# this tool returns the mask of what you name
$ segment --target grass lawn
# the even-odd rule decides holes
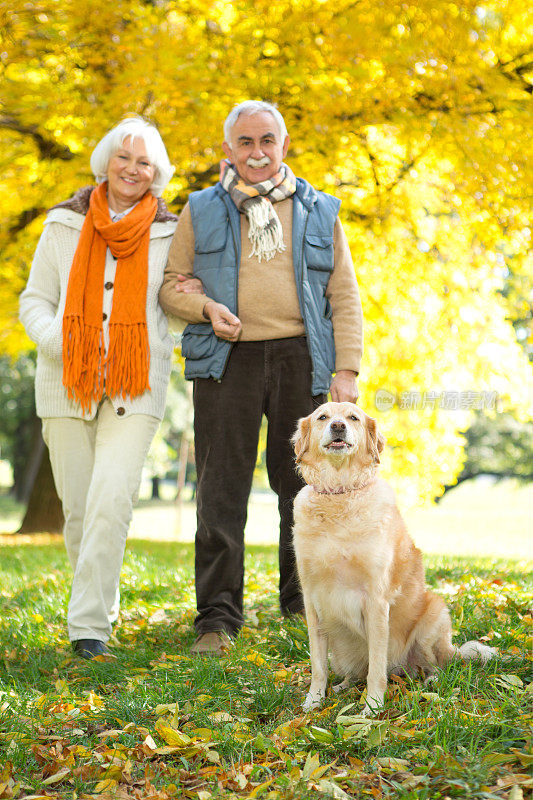
[[[41,536],[33,540],[8,537],[0,548],[0,640],[0,798],[198,798],[364,798],[523,798],[533,783],[528,773],[533,759],[529,730],[532,693],[531,672],[531,576],[524,561],[427,555],[428,582],[448,599],[456,629],[456,643],[477,637],[499,648],[501,657],[485,667],[452,663],[430,688],[401,680],[392,681],[385,710],[375,721],[360,720],[362,684],[339,696],[329,695],[322,709],[304,717],[300,708],[310,677],[306,628],[301,620],[283,621],[277,608],[276,547],[251,545],[247,547],[246,590],[247,625],[228,656],[220,660],[189,657],[194,611],[192,544],[131,539],[123,569],[122,613],[112,641],[117,657],[112,663],[87,663],[72,658],[66,634],[65,619],[70,573],[60,538]]]

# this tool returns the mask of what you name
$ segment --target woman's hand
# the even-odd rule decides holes
[[[200,279],[184,275],[178,274],[177,276],[178,282],[175,286],[176,291],[182,293],[204,294],[203,284]]]

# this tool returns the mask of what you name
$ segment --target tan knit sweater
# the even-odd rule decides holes
[[[239,270],[237,314],[242,324],[241,341],[271,340],[306,335],[298,300],[292,258],[292,198],[288,198],[274,205],[283,229],[283,236],[286,249],[269,261],[258,261],[257,257],[249,257],[251,246],[248,237],[248,222],[245,215],[241,213],[241,261]],[[334,231],[334,269],[330,278],[326,294],[331,304],[336,352],[336,370],[349,369],[359,373],[362,350],[362,313],[358,289],[347,239],[338,217]],[[189,204],[182,211],[170,249],[159,301],[165,312],[191,323],[204,322],[203,309],[209,299],[206,295],[178,293],[175,289],[178,274],[193,276],[194,234]]]

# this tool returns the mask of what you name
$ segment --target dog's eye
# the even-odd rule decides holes
[[[325,414],[323,414],[318,417],[318,420],[323,420],[327,419],[327,415]]]
[[[359,419],[356,415],[352,414],[349,417],[349,419],[356,421],[359,421]]]

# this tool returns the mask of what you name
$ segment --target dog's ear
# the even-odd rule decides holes
[[[367,416],[366,421],[367,449],[369,454],[372,456],[374,463],[379,464],[380,462],[379,453],[383,450],[385,443],[385,439],[377,428],[377,424],[375,419]]]
[[[298,428],[292,438],[292,442],[296,457],[296,463],[299,463],[302,459],[303,455],[308,451],[310,442],[311,415],[300,419],[298,423]]]

